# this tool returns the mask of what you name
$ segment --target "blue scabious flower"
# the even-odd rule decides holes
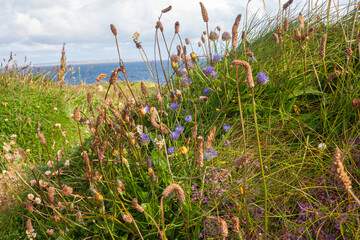
[[[175,111],[176,110],[180,107],[179,106],[177,103],[174,103],[169,106],[171,109]]]
[[[216,150],[213,148],[208,148],[210,149],[206,149],[204,155],[204,160],[208,160],[213,158],[217,156],[217,150]]]
[[[192,116],[190,115],[189,115],[185,117],[185,121],[188,122],[190,122],[192,120]]]
[[[187,63],[188,68],[191,69],[195,68],[195,64],[193,62],[189,61]]]
[[[175,131],[180,134],[183,133],[185,128],[183,126],[179,125],[175,127]]]
[[[147,114],[149,111],[149,107],[146,105],[144,108]]]
[[[208,95],[211,91],[211,89],[207,87],[207,89],[206,87],[203,91],[203,95]]]
[[[170,134],[170,140],[178,140],[180,136],[180,133],[176,131],[175,131],[171,133]]]
[[[174,147],[170,147],[169,149],[168,147],[168,154],[173,154],[175,152],[175,148]]]
[[[183,77],[183,81],[184,81],[190,84],[192,83],[192,80],[186,77]]]
[[[265,74],[267,73],[261,72],[259,72],[257,78],[257,84],[262,85],[263,85],[269,82],[269,77]]]
[[[182,76],[186,75],[187,71],[186,69],[180,68],[179,67],[179,71],[178,69],[180,75]]]
[[[254,58],[250,58],[249,61],[254,62],[256,59],[256,57],[252,57]]]
[[[214,78],[217,74],[215,70],[212,66],[207,66],[202,69],[202,70],[207,77],[212,77]]]
[[[150,139],[149,140],[149,135],[144,133],[140,136],[140,140],[145,141],[149,141]]]
[[[220,61],[221,59],[221,55],[217,54],[214,54],[213,58],[213,62],[216,63]]]
[[[225,131],[229,131],[231,129],[231,125],[225,125],[222,127]]]

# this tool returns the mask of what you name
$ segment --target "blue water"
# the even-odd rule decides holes
[[[107,74],[108,77],[110,77],[112,71],[118,67],[119,67],[119,63],[93,63],[91,64],[78,64],[70,65],[70,71],[67,72],[65,76],[65,82],[69,84],[75,85],[81,83],[91,84],[95,83],[96,77],[101,74]],[[153,79],[149,71],[144,62],[125,62],[124,65],[130,81],[135,82],[144,80],[153,82]],[[165,81],[161,67],[160,62],[156,62],[157,66],[159,75],[160,84],[164,83]],[[44,73],[48,72],[55,67],[53,66],[41,66],[39,72]],[[46,76],[53,78],[57,81],[57,71],[53,71]],[[151,62],[152,67],[154,71],[154,75],[157,83],[155,68],[155,63]],[[168,61],[164,62],[164,66],[166,73],[167,71]],[[118,81],[124,78],[122,73],[119,73]],[[102,80],[108,82],[108,78]]]

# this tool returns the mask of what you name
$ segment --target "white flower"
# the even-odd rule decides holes
[[[46,233],[51,236],[52,235],[54,234],[54,230],[52,229],[48,229],[47,228]]]
[[[68,140],[65,140],[65,144],[68,144],[69,143]]]
[[[41,203],[41,199],[38,197],[36,197],[34,201],[34,203],[39,204]]]
[[[46,170],[45,175],[49,176],[51,173],[51,171],[47,171]]]
[[[55,176],[59,175],[59,171],[58,170],[54,172],[53,171],[52,175]]]
[[[89,133],[89,131],[90,130],[86,129],[85,128],[84,133]]]
[[[320,151],[324,151],[327,147],[328,146],[324,143],[320,143],[318,146],[318,148]]]
[[[27,148],[26,153],[30,153],[30,151],[32,150],[28,149]]]
[[[61,124],[60,123],[56,123],[55,126],[56,128],[57,126],[60,130],[61,127]]]
[[[5,122],[9,121],[7,120],[9,119],[4,119]]]
[[[5,143],[4,142],[4,147],[3,145],[4,150],[8,152],[11,148],[11,146]]]
[[[34,195],[30,193],[30,194],[27,195],[27,198],[30,200],[34,200],[35,196]]]
[[[58,150],[57,155],[61,156],[63,153],[61,150]]]
[[[62,131],[62,136],[65,136],[63,137],[67,136],[67,132],[66,131]]]
[[[65,167],[69,167],[70,165],[70,160],[66,160],[64,164]]]
[[[98,85],[96,89],[98,90],[96,91],[103,91],[103,87],[100,85]]]
[[[10,141],[10,143],[9,143],[11,146],[16,144],[15,141]]]
[[[40,106],[37,106],[37,108],[40,108]]]
[[[47,166],[49,167],[53,167],[53,161],[48,161]]]
[[[15,134],[11,135],[11,138],[15,140],[17,136],[18,135]]]
[[[55,107],[52,109],[56,111],[58,109]]]
[[[37,180],[34,179],[30,180],[31,187],[32,186],[36,185],[36,181]]]

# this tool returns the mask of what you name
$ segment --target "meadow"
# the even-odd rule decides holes
[[[162,14],[171,14],[171,6],[160,11],[155,30],[155,60],[170,61],[171,67],[161,63],[161,71],[153,71],[147,56],[141,45],[141,35],[134,33],[134,45],[152,73],[154,82],[132,84],[120,55],[116,25],[109,25],[119,56],[119,68],[98,77],[95,85],[64,85],[63,78],[68,70],[64,48],[56,79],[51,79],[25,67],[18,67],[11,59],[3,61],[0,76],[0,134],[3,144],[0,154],[0,239],[357,239],[360,234],[359,221],[360,138],[359,134],[360,114],[360,46],[359,3],[352,0],[345,7],[329,1],[321,5],[313,5],[310,1],[298,7],[291,0],[279,6],[279,11],[273,17],[266,13],[263,18],[241,14],[235,16],[231,32],[225,31],[211,21],[212,12],[206,11],[206,4],[200,3],[199,9],[205,29],[198,42],[192,42],[181,34],[181,25],[177,21],[173,27],[161,21]],[[174,35],[167,37],[171,42],[165,40],[164,28],[174,28]],[[159,85],[159,74],[165,75],[166,84]],[[167,54],[161,55],[163,49]]]

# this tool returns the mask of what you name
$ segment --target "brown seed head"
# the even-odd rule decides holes
[[[202,43],[201,45],[201,42],[198,42],[198,47],[201,47]]]
[[[194,140],[196,140],[197,132],[197,125],[195,124],[192,130],[192,133],[191,138]]]
[[[28,219],[26,223],[26,227],[28,232],[32,235],[32,234],[34,231],[31,221],[31,219]]]
[[[100,162],[104,160],[104,155],[107,145],[107,141],[104,141],[98,153],[98,157]]]
[[[151,107],[150,121],[153,127],[161,131],[162,133],[167,134],[168,132],[167,128],[166,128],[165,124],[162,123],[158,124],[157,121],[158,117],[158,113],[155,107],[153,107],[152,109]]]
[[[241,18],[241,14],[238,14],[233,25],[232,30],[232,46],[235,48],[237,46],[238,36],[238,29]]]
[[[171,5],[169,6],[168,7],[164,9],[163,8],[161,12],[164,13],[166,13],[170,11],[171,9],[172,11],[172,6]]]
[[[202,34],[201,39],[202,43],[205,43],[205,38]],[[199,44],[199,46],[200,46],[200,45]]]
[[[275,42],[278,43],[279,43],[279,38],[278,34],[274,33],[272,35],[274,39]]]
[[[340,76],[341,72],[338,70],[334,72],[335,73],[330,74],[327,80],[326,84],[330,83],[332,80],[339,76]]]
[[[219,217],[220,232],[222,237],[227,237],[228,235],[228,227],[226,221],[220,218]]]
[[[79,122],[81,118],[80,112],[78,108],[75,108],[73,112],[73,119],[78,122]]]
[[[188,46],[190,43],[190,42],[188,38],[185,38],[185,42]]]
[[[231,219],[232,223],[232,228],[235,233],[239,233],[240,232],[239,225],[239,218],[235,216],[234,215]]]
[[[222,36],[222,40],[224,41],[228,41],[232,38],[231,37],[230,33],[226,32],[223,32]]]
[[[293,0],[291,0],[287,1],[284,5],[283,3],[283,9],[285,10],[292,4]]]
[[[103,79],[109,77],[105,74],[101,74],[96,77],[96,82],[97,82]]]
[[[159,21],[157,21],[155,28],[157,29],[161,29],[160,30],[162,33],[164,29],[163,30],[163,26],[161,22]]]
[[[203,19],[204,22],[208,22],[209,20],[207,11],[203,3],[201,1],[200,3],[201,11]]]
[[[143,95],[146,95],[147,91],[147,87],[145,81],[141,81],[141,91]]]
[[[178,193],[179,197],[180,203],[184,203],[185,201],[185,196],[184,191],[180,185],[176,184],[172,184],[168,186],[163,192],[163,196],[166,197],[170,196],[170,194],[174,191],[176,191]]]
[[[217,127],[215,126],[213,126],[213,127],[208,134],[207,139],[205,146],[205,150],[206,149],[212,148],[212,142],[214,141],[214,137],[216,132]]]
[[[282,28],[279,26],[278,25],[277,32],[278,36],[281,36],[282,34]]]
[[[87,101],[90,106],[91,104],[91,98],[92,96],[90,91],[88,91],[87,94]]]
[[[242,40],[246,38],[246,31],[242,31],[242,35],[241,38]]]
[[[122,216],[123,220],[128,223],[131,223],[132,221],[132,219],[129,215],[125,214],[123,215]]]
[[[301,13],[299,13],[298,19],[299,25],[301,29],[304,29],[305,25],[304,19]]]
[[[250,66],[248,62],[241,60],[234,60],[232,63],[236,66],[243,66],[245,69],[246,77],[248,85],[249,88],[253,88],[255,87],[253,79],[251,66]]]
[[[116,27],[112,24],[110,24],[110,28],[114,36],[116,36],[117,35],[117,31]]]
[[[46,139],[44,135],[40,132],[39,131],[38,135],[42,144],[45,145],[46,145]]]
[[[286,17],[284,21],[284,31],[288,31],[290,22],[289,18]]]
[[[250,159],[253,157],[253,152],[248,152],[246,153],[240,157],[235,159],[234,162],[235,166],[239,167],[247,163],[249,160]]]
[[[346,53],[348,57],[351,57],[353,54],[353,52],[351,48],[347,47],[346,49]]]
[[[299,30],[297,29],[295,29],[294,32],[294,38],[296,41],[300,41],[301,39],[301,35]]]
[[[357,108],[359,108],[360,106],[360,99],[353,99],[352,103],[352,107]]]
[[[65,196],[70,196],[73,192],[73,188],[70,187],[64,184],[62,187],[63,191]]]
[[[325,56],[326,44],[327,36],[325,32],[322,36],[321,41],[320,54],[323,59]]]
[[[119,71],[122,71],[122,67],[118,67],[117,69],[113,70],[109,79],[109,83],[111,84],[115,84],[116,83]]]
[[[179,33],[179,31],[180,23],[177,21],[176,20],[175,27],[175,33]]]
[[[48,189],[48,193],[49,201],[52,203],[56,202],[55,201],[55,197],[54,199],[55,193],[55,188],[53,187],[49,187]]]
[[[202,102],[207,102],[208,101],[208,97],[206,96],[199,96],[199,101]]]
[[[22,148],[17,148],[17,150],[22,157],[26,160],[28,160],[28,158],[25,152]]]
[[[220,26],[217,26],[216,29],[217,30],[220,32],[221,30]]]
[[[156,101],[157,103],[161,103],[162,101],[162,97],[160,93],[158,93],[155,95]]]
[[[341,152],[339,148],[336,148],[334,154],[333,160],[333,164],[335,171],[335,173],[336,177],[345,190],[349,190],[352,188],[351,183],[351,181],[347,173],[344,168],[342,161],[342,159]]]
[[[138,204],[138,201],[135,197],[132,201],[132,204],[135,209],[140,212],[144,212],[144,208]]]
[[[209,37],[209,39],[212,41],[214,41],[218,40],[219,36],[216,32],[212,31],[211,30]]]

